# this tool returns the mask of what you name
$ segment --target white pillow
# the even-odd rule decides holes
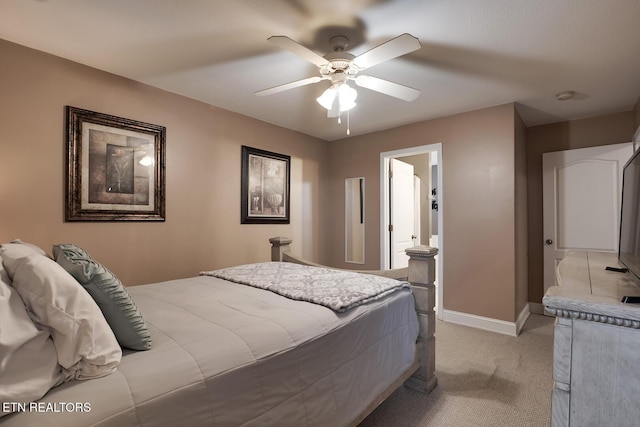
[[[34,244],[30,243],[24,242],[20,239],[15,239],[11,241],[11,244],[20,244],[26,247],[25,250],[30,250],[28,251],[38,253],[42,255],[48,256],[45,250]]]
[[[8,276],[0,262],[0,402],[21,402],[28,403],[39,399],[47,393],[49,389],[62,383],[64,379],[61,369],[57,362],[56,349],[48,331],[44,329],[37,328],[30,318],[21,298],[12,287]],[[0,417],[9,413],[0,411]]]
[[[12,259],[16,260],[31,255],[40,255],[47,256],[46,252],[37,246],[32,244],[23,242],[19,239],[15,239],[9,243],[2,244],[0,247],[0,254],[5,254]],[[15,272],[10,266],[5,266],[6,272],[12,281]]]
[[[62,366],[65,379],[89,379],[108,375],[116,370],[122,355],[121,349],[113,333],[96,303],[75,279],[53,260],[41,254],[24,255],[22,248],[15,250],[18,245],[3,245],[0,251],[5,268],[13,275],[13,287],[20,295],[34,322],[48,328],[55,344],[58,362]]]

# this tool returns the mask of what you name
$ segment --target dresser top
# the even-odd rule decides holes
[[[621,302],[622,296],[640,296],[640,281],[631,273],[622,273],[606,270],[607,266],[622,268],[617,259],[617,254],[613,253],[575,251],[570,253],[559,263],[556,275],[557,286],[549,288],[543,299],[543,303],[549,311],[560,310],[566,310],[631,320],[640,320],[640,304],[626,304]]]

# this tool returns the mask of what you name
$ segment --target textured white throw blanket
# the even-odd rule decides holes
[[[212,276],[237,283],[268,290],[291,299],[309,302],[325,306],[337,312],[344,312],[359,305],[382,298],[389,294],[410,286],[408,282],[372,275],[346,271],[281,262],[267,262],[242,265],[218,270],[200,272],[200,275]]]

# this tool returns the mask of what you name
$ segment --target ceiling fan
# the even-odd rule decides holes
[[[294,88],[327,80],[331,82],[331,86],[317,99],[318,103],[328,110],[328,117],[340,117],[340,113],[349,110],[354,107],[357,94],[356,90],[348,84],[351,80],[358,86],[385,94],[406,101],[413,101],[420,94],[419,90],[403,85],[368,75],[358,74],[362,71],[386,61],[406,54],[419,49],[421,45],[418,39],[409,34],[405,33],[371,49],[361,55],[355,56],[345,51],[349,41],[347,37],[339,35],[331,38],[330,43],[332,51],[323,57],[295,41],[285,36],[271,36],[268,41],[305,59],[318,67],[320,75],[299,80],[255,92],[259,96],[270,95]]]

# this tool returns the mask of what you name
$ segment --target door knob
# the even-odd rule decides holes
[[[551,245],[553,244],[553,240],[551,239],[547,239],[546,241],[545,239],[545,244],[547,245]]]

